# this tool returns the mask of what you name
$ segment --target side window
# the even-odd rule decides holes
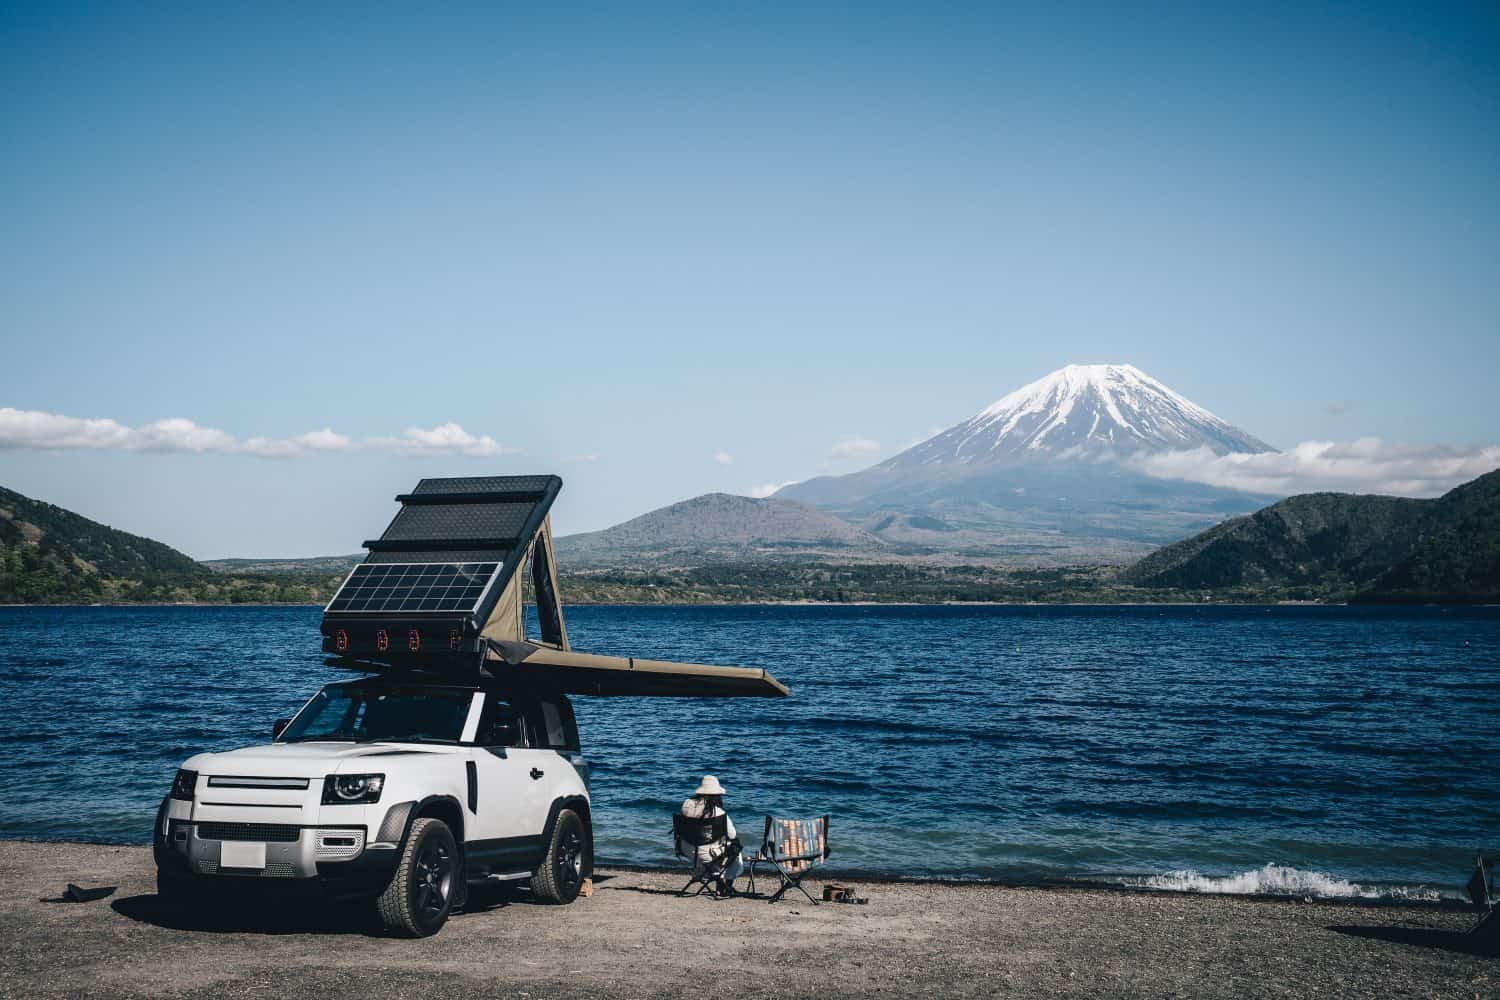
[[[560,698],[556,700],[544,700],[540,702],[542,730],[545,736],[545,745],[550,748],[572,750],[578,749],[578,739],[575,719],[570,705],[566,698]]]
[[[521,733],[520,716],[508,698],[492,695],[488,704],[477,741],[482,746],[513,747],[521,745]]]

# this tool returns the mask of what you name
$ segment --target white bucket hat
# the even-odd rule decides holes
[[[711,795],[723,796],[726,792],[715,776],[711,775],[705,775],[697,789],[695,790],[694,795],[700,796]]]

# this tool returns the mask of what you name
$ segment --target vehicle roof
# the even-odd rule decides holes
[[[509,678],[486,678],[468,679],[442,674],[404,672],[400,674],[381,672],[327,682],[322,687],[370,687],[447,689],[466,692],[501,692],[509,694],[544,695],[555,697],[565,693],[553,685],[527,683]]]

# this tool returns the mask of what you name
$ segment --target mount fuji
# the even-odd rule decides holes
[[[1136,460],[1149,454],[1206,448],[1217,454],[1271,452],[1272,446],[1223,420],[1130,364],[1069,365],[1012,392],[962,422],[870,468],[844,476],[817,478],[782,488],[774,497],[805,503],[837,515],[900,549],[1043,563],[1130,558],[1235,515],[1259,509],[1268,498],[1203,485],[1154,478],[1139,471]]]
[[[1273,451],[1273,447],[1234,427],[1131,365],[1069,365],[1010,393],[962,423],[911,448],[882,465],[893,467],[990,464],[1040,457],[1060,459],[1117,457],[1134,453],[1192,449],[1205,446],[1218,453]]]

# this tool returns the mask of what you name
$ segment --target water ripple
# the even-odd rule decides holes
[[[843,868],[883,873],[1005,878],[1156,877],[1159,887],[1347,886],[1460,884],[1475,849],[1500,849],[1500,793],[1490,763],[1500,740],[1500,611],[1493,609],[1204,608],[578,607],[568,612],[576,645],[595,652],[766,666],[794,689],[790,700],[576,699],[585,751],[594,763],[598,853],[607,862],[671,863],[666,817],[706,771],[729,786],[731,813],[751,841],[764,813],[832,814],[836,858]],[[334,678],[318,653],[317,608],[0,608],[0,751],[8,786],[0,836],[140,842],[177,763],[193,753],[257,743],[320,684]]]

